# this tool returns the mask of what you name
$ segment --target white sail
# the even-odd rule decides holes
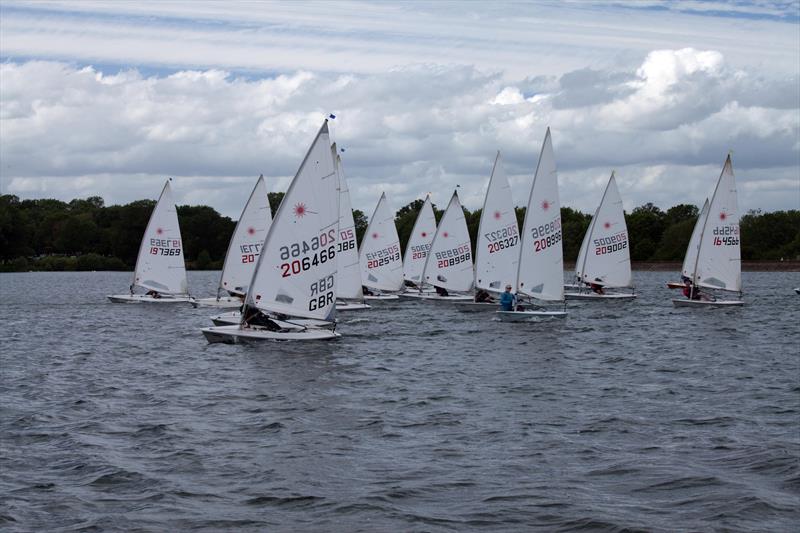
[[[400,290],[403,283],[403,272],[399,239],[394,221],[394,216],[388,206],[385,193],[383,193],[374,211],[362,240],[360,254],[361,276],[363,285],[373,289],[392,291]]]
[[[693,229],[682,267],[682,276],[688,278],[692,278],[694,274],[694,269],[700,242],[700,238],[708,211],[709,207],[709,201],[707,197]]]
[[[428,253],[436,231],[436,221],[429,195],[428,194],[418,214],[406,247],[403,265],[404,279],[412,282],[416,284],[420,284]]]
[[[603,195],[603,196],[584,239],[576,266],[576,274],[580,281],[587,283],[591,282],[598,283],[606,287],[631,287],[632,281],[629,242],[622,201],[617,186],[613,171]]]
[[[436,231],[426,262],[423,277],[425,283],[455,291],[468,291],[473,287],[474,275],[471,242],[463,210],[455,191]]]
[[[247,292],[247,288],[252,276],[265,238],[272,220],[271,212],[264,177],[260,176],[246,204],[234,230],[225,258],[219,288],[233,294],[244,296]]]
[[[334,162],[331,151],[327,120],[318,133],[282,201],[269,230],[248,290],[246,301],[248,306],[254,306],[263,311],[308,318],[330,319],[335,309],[337,268],[336,247],[338,242],[339,196]]]
[[[356,237],[355,226],[348,188],[343,169],[341,158],[336,152],[336,144],[334,143],[331,149],[336,162],[336,170],[338,178],[340,202],[339,207],[339,240],[337,244],[338,277],[337,282],[337,297],[347,299],[363,299],[360,266]]]
[[[696,286],[741,292],[741,267],[739,218],[736,185],[730,155],[728,155],[713,195],[710,201],[702,232],[694,272],[693,281]]]
[[[524,221],[522,233],[518,271],[517,292],[543,300],[559,301],[564,299],[563,274],[562,233],[556,166],[549,127],[545,136],[531,190]]]
[[[506,285],[515,283],[519,255],[520,240],[516,215],[510,188],[501,160],[500,152],[498,151],[487,190],[478,230],[475,255],[475,286],[489,291],[503,292]]]
[[[147,225],[140,247],[134,275],[134,285],[166,294],[187,294],[188,289],[182,241],[175,204],[173,200],[169,181],[167,181]]]

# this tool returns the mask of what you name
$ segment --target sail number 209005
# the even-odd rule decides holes
[[[280,258],[286,262],[281,264],[282,277],[287,277],[299,274],[312,268],[318,265],[323,264],[334,259],[336,255],[336,249],[335,245],[336,239],[335,230],[332,229],[312,238],[309,243],[305,241],[298,243],[294,243],[280,248]],[[301,259],[288,260],[293,257],[298,257],[303,256]],[[314,255],[309,255],[312,251]]]

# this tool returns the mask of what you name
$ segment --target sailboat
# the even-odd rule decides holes
[[[681,271],[681,277],[683,280],[690,279],[691,272],[694,266],[698,251],[700,238],[709,207],[709,200],[706,198],[692,232],[683,263]],[[685,281],[679,282],[668,282],[667,287],[671,289],[683,289],[685,286]]]
[[[235,343],[264,340],[318,340],[335,338],[341,336],[330,329],[314,327],[294,321],[295,317],[333,322],[337,289],[337,273],[336,248],[339,238],[339,198],[335,164],[331,151],[327,119],[321,127],[283,198],[268,232],[246,294],[241,322],[236,325],[207,327],[201,330],[209,342]]]
[[[243,303],[244,297],[272,219],[264,177],[260,176],[245,206],[232,235],[225,258],[216,297],[198,299],[191,302],[194,307],[239,308]],[[222,296],[223,291],[228,294]]]
[[[167,180],[156,205],[151,215],[140,245],[134,275],[129,294],[108,295],[108,299],[115,303],[152,303],[161,304],[190,302],[182,243],[176,207],[171,194],[170,180]],[[147,290],[146,294],[134,293],[135,286]]]
[[[372,296],[397,298],[395,295],[384,294],[380,291],[399,291],[403,285],[403,273],[399,239],[394,221],[394,216],[387,203],[386,194],[382,193],[374,211],[362,240],[359,256],[362,284],[371,292],[378,291],[379,294],[366,295],[365,298]]]
[[[690,298],[671,300],[676,307],[718,307],[741,306],[745,303],[741,300],[719,300],[709,294],[704,293],[701,288],[741,293],[741,265],[739,219],[737,192],[730,154],[726,160],[705,214],[698,219],[698,226],[702,220],[695,252],[691,241],[686,255],[694,255],[694,264],[686,265],[682,275],[690,281]]]
[[[437,229],[436,219],[430,199],[430,195],[426,195],[425,200],[417,215],[413,228],[408,240],[403,261],[403,273],[405,284],[419,289],[423,286],[422,277],[430,247]]]
[[[347,184],[344,174],[340,156],[337,151],[335,142],[331,148],[336,165],[340,200],[339,207],[339,240],[337,244],[337,254],[338,270],[336,311],[370,309],[369,305],[364,302],[361,279],[361,273],[357,246],[355,226]]]
[[[509,183],[502,165],[500,152],[498,150],[489,181],[478,229],[475,256],[475,286],[477,290],[498,294],[502,292],[505,286],[515,282],[519,257],[520,239],[516,215]],[[498,303],[494,301],[482,302],[457,302],[458,309],[462,311],[473,310],[497,309]]]
[[[464,213],[458,198],[457,192],[454,192],[436,231],[428,254],[423,272],[423,282],[447,293],[443,295],[421,291],[407,291],[401,296],[438,301],[470,301],[473,297],[463,294],[449,294],[449,291],[466,292],[471,291],[474,281],[474,273],[472,261],[472,248]]]
[[[515,282],[511,287],[516,287],[516,294],[549,302],[559,302],[564,300],[562,233],[557,173],[550,131],[548,127],[543,143],[532,185],[521,234],[521,242]],[[542,318],[561,318],[567,316],[565,311],[531,310],[497,311],[498,318],[505,321],[519,321]]]
[[[612,173],[600,203],[585,234],[576,263],[576,278],[579,284],[599,287],[598,292],[590,291],[570,292],[565,294],[565,299],[600,300],[630,300],[637,297],[632,293],[606,293],[605,289],[618,288],[632,288],[632,276],[628,235],[622,202],[616,183],[614,171]]]

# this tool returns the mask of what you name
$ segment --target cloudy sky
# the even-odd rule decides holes
[[[664,209],[678,203],[701,204],[713,187],[728,151],[732,150],[741,210],[800,209],[800,0],[731,1],[421,2],[238,2],[4,1],[0,5],[0,191],[24,198],[73,198],[100,195],[110,204],[157,197],[165,177],[173,177],[177,203],[207,204],[236,219],[258,175],[263,173],[272,192],[286,188],[324,117],[333,112],[332,137],[344,148],[343,159],[354,207],[370,214],[382,190],[396,209],[429,192],[442,208],[457,184],[465,207],[480,208],[496,150],[500,149],[518,206],[525,204],[545,129],[551,127],[559,173],[562,204],[592,213],[613,169],[627,210],[651,201]]]

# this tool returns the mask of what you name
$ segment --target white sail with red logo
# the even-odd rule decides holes
[[[361,279],[364,286],[384,291],[397,291],[401,289],[403,282],[403,267],[400,250],[400,244],[392,212],[388,206],[385,193],[383,193],[374,211],[362,240],[360,254]]]
[[[613,171],[600,203],[588,229],[576,263],[576,276],[582,283],[595,283],[607,288],[631,287],[632,283],[632,276],[628,235],[622,202]]]
[[[475,257],[475,284],[477,288],[503,293],[505,285],[515,283],[519,253],[520,240],[516,214],[509,184],[501,160],[500,152],[498,151],[487,190],[478,230]]]
[[[691,277],[695,286],[737,292],[742,292],[739,217],[736,186],[730,155],[728,155],[710,202],[701,233],[697,255]]]
[[[415,221],[411,234],[408,240],[403,261],[403,269],[404,279],[418,285],[422,283],[422,276],[428,253],[436,231],[437,225],[429,194],[427,195]]]
[[[271,212],[264,177],[260,176],[246,204],[234,230],[224,261],[218,293],[221,289],[233,295],[245,296],[249,284],[263,244],[272,220]]]
[[[182,241],[175,204],[172,196],[169,179],[165,184],[155,208],[152,213],[144,234],[140,247],[135,270],[133,285],[161,294],[176,295],[187,295],[188,288]]]
[[[472,259],[472,250],[470,238],[463,211],[456,192],[454,192],[446,210],[440,221],[427,258],[423,276],[424,282],[431,285],[454,291],[466,292],[472,289],[474,281],[474,273]]]
[[[349,194],[348,186],[346,181],[340,156],[336,152],[336,142],[331,149],[336,162],[336,169],[339,186],[340,203],[339,224],[339,239],[337,246],[338,275],[337,280],[337,296],[344,299],[363,300],[362,290],[361,275],[354,220]]]
[[[335,309],[337,269],[336,250],[338,240],[339,204],[338,184],[326,120],[319,131],[282,201],[271,224],[247,293],[246,305],[255,307],[265,313],[275,313],[291,316],[331,320]]]
[[[706,199],[700,212],[692,233],[690,239],[682,267],[682,276],[686,278],[692,278],[700,244],[700,239],[705,221],[709,208],[709,200]]]
[[[521,234],[521,242],[516,289],[518,293],[546,301],[560,301],[564,299],[562,237],[561,221],[557,174],[549,127],[545,136],[531,190]]]

